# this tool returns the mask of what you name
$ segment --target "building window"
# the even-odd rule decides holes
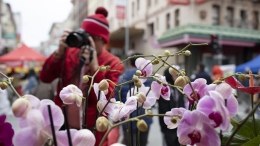
[[[139,10],[140,2],[140,0],[137,0],[137,12]]]
[[[253,16],[252,17],[253,21],[252,19],[252,25],[253,29],[257,30],[259,27],[259,12],[257,11],[253,11]]]
[[[151,5],[151,0],[147,0],[147,6],[150,7]]]
[[[212,25],[220,25],[220,7],[216,5],[213,5],[212,20]]]
[[[234,9],[232,7],[228,7],[227,10],[227,19],[226,17],[228,26],[233,27],[234,25],[233,21],[234,15]]]
[[[169,12],[166,16],[166,30],[170,29],[170,14]]]
[[[152,23],[151,22],[148,26],[150,36],[154,35],[154,24]]]
[[[179,26],[180,24],[180,13],[178,8],[176,11],[175,9],[175,20],[174,18],[175,23],[175,27]]]
[[[132,17],[134,17],[135,13],[135,6],[133,1],[132,3]]]
[[[247,28],[247,15],[245,10],[241,10],[240,13],[240,22],[239,27],[242,28]]]

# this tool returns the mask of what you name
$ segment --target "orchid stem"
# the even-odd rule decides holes
[[[82,106],[83,110],[83,112],[82,115],[83,113],[82,120],[82,128],[85,129],[86,129],[87,125],[86,120],[87,116],[86,113],[88,106],[88,97],[92,88],[93,82],[94,84],[94,79],[98,72],[99,72],[100,68],[98,68],[98,69],[94,74],[91,79],[91,82],[89,87],[90,88],[86,87],[86,93],[87,91],[86,98],[84,101],[83,108]]]
[[[4,76],[8,81],[7,83],[11,88],[14,92],[18,98],[22,98],[21,97],[14,87],[13,86],[10,78],[0,71],[0,74]]]
[[[99,114],[97,113],[99,112],[96,107],[96,111],[95,122],[97,119]],[[97,103],[100,99],[101,89],[100,91],[99,89],[98,94],[98,98]],[[96,121],[94,127],[93,132],[95,136],[96,130]]]
[[[173,117],[178,115],[173,115],[159,114],[145,114],[132,118],[126,120],[113,125],[111,127],[109,130],[107,130],[100,143],[99,146],[102,146],[108,135],[110,131],[114,128],[126,123],[130,123],[129,122],[138,120],[140,118],[147,116],[147,115],[152,116],[162,116]]]
[[[251,115],[255,113],[256,109],[258,109],[259,104],[260,106],[260,101],[259,99],[256,105],[252,110],[246,117],[243,121],[242,119],[242,122],[238,124],[236,128],[232,133],[225,144],[227,146],[229,146],[231,141],[240,128],[242,127]]]

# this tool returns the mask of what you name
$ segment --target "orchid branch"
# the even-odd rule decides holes
[[[19,94],[15,89],[12,84],[12,78],[10,78],[0,71],[0,74],[4,76],[7,80],[7,82],[6,82],[11,88],[13,90],[17,97],[22,98]]]
[[[173,115],[159,114],[144,114],[133,118],[131,118],[126,120],[113,125],[112,125],[110,129],[106,131],[106,132],[99,145],[100,146],[102,146],[110,131],[114,128],[126,123],[134,121],[139,121],[140,118],[147,116],[164,116],[173,117],[178,115]]]

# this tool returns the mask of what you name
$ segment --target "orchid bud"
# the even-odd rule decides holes
[[[177,123],[177,119],[174,117],[172,117],[171,120],[172,123],[175,124]]]
[[[141,76],[142,74],[143,73],[139,70],[137,70],[136,73],[137,76]]]
[[[108,93],[108,89],[107,89],[103,91],[106,96]]]
[[[106,67],[104,66],[100,66],[100,71],[105,72],[106,71]]]
[[[146,95],[143,93],[141,92],[136,95],[138,97],[137,100],[139,103],[144,103],[146,100]]]
[[[83,83],[87,83],[89,80],[89,79],[88,75],[84,75],[83,78]]]
[[[165,50],[164,53],[165,56],[170,56],[170,51],[169,50]]]
[[[163,58],[162,55],[159,55],[158,58],[161,58],[159,59]]]
[[[175,80],[174,85],[177,86],[184,88],[184,87],[186,84],[186,82],[185,77],[181,76],[180,76]]]
[[[13,113],[16,117],[21,117],[25,118],[27,113],[31,108],[30,102],[26,99],[24,98],[18,98],[17,101],[16,99],[12,105],[12,109]]]
[[[153,115],[151,114],[153,114],[151,110],[146,110],[145,113],[146,113],[148,118],[153,118]]]
[[[187,50],[184,52],[185,56],[190,56],[191,54],[192,53],[188,50]]]
[[[138,82],[139,80],[138,76],[134,75],[133,74],[133,78],[132,78],[134,82]]]
[[[137,122],[137,126],[138,130],[140,130],[142,132],[146,132],[148,129],[148,127],[145,121],[144,120],[140,120]]]
[[[238,76],[238,78],[239,80],[244,81],[245,79],[245,75],[242,74]]]
[[[182,75],[185,75],[186,75],[186,74],[185,70],[181,70]],[[185,76],[185,77],[186,77],[187,76]]]
[[[218,79],[214,81],[213,84],[214,84],[218,85],[222,83],[222,80],[220,79]]]
[[[108,89],[109,85],[110,84],[106,81],[108,80],[103,79],[98,85],[99,90],[103,91],[107,89]]]
[[[4,90],[8,87],[8,84],[5,82],[0,82],[0,87],[3,91]]]
[[[80,107],[82,103],[82,99],[83,95],[82,91],[76,86],[71,84],[72,85],[69,85],[65,87],[61,90],[59,96],[60,94],[60,97],[64,104],[71,104],[76,103],[78,107]]]
[[[110,66],[106,66],[107,71],[108,70],[111,70],[111,67]]]
[[[152,61],[152,65],[155,65],[159,64],[159,61],[160,60],[156,59]]]
[[[245,75],[245,79],[249,80],[250,79],[250,75]]]
[[[142,87],[142,83],[139,79],[137,82],[134,82],[134,85],[139,88]]]
[[[178,69],[176,69],[176,68],[172,66],[172,67],[169,68],[169,73],[172,75],[177,75],[178,73]]]
[[[108,121],[105,117],[101,116],[103,117],[99,117],[96,122],[96,125],[97,131],[103,132],[107,130],[108,126]]]

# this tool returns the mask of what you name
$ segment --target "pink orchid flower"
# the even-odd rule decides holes
[[[58,106],[53,103],[53,101],[45,99],[40,102],[40,107],[39,105],[38,109],[33,109],[29,111],[25,119],[20,118],[19,121],[20,130],[16,133],[13,139],[13,141],[14,145],[18,145],[35,146],[43,145],[49,139],[47,138],[52,138],[52,134],[50,120],[48,112],[48,108],[47,105],[50,105],[51,107],[53,119],[53,123],[54,125],[55,131],[58,131],[63,124],[64,123],[64,119],[63,114],[61,110]]]
[[[230,123],[229,113],[226,107],[225,108],[225,103],[224,99],[221,94],[216,91],[209,91],[209,95],[205,95],[199,102],[197,106],[197,110],[200,111],[206,115],[210,120],[210,124],[215,128],[220,127],[220,129],[224,132],[226,132],[228,130]]]
[[[105,95],[105,92],[104,91],[100,91],[100,98],[98,102],[97,103],[97,107],[99,110],[100,111],[104,108],[108,101]],[[105,116],[107,116],[106,113],[110,113],[108,112],[112,111],[114,104],[110,103],[109,103],[102,114]],[[94,88],[93,86],[95,94],[98,100],[98,94],[99,90],[98,85],[97,83],[94,83]],[[111,97],[110,102],[116,102],[116,101],[113,97],[112,99]]]
[[[135,96],[131,96],[133,97],[129,97],[125,103],[126,104],[122,103],[119,102],[119,101],[111,104],[114,104],[113,108],[110,112],[110,117],[114,122],[121,121],[123,119],[128,117],[131,113],[137,109],[137,97]]]
[[[82,103],[82,99],[83,95],[82,91],[76,86],[72,84],[69,85],[63,88],[60,92],[60,97],[64,104],[72,104],[76,103],[77,106],[80,107]]]
[[[12,106],[12,110],[15,116],[19,118],[21,117],[25,118],[27,114],[27,113],[30,109],[34,109],[38,108],[40,104],[40,100],[36,97],[32,95],[26,94],[28,95],[24,95],[22,98],[18,98],[17,101],[16,99]]]
[[[146,109],[150,109],[156,102],[156,97],[153,92],[149,92],[144,103],[143,104],[143,108]],[[146,95],[149,90],[149,87],[145,87],[145,86],[143,83],[142,85],[139,89],[138,87],[138,91],[137,93],[137,88],[131,88],[131,89],[127,94],[127,98],[131,97],[130,96],[130,92],[135,95],[136,94],[139,92],[140,93],[144,93]],[[142,104],[143,103],[138,103],[139,108]]]
[[[207,87],[206,81],[207,82],[205,79],[200,78],[198,79],[197,79],[193,82],[191,82],[192,86],[194,89],[195,93],[197,96],[198,100],[200,100],[205,94],[207,90],[206,86]],[[188,97],[188,100],[190,104],[193,104],[196,100],[195,96],[192,90],[192,89],[188,83],[184,88],[183,91]]]
[[[143,58],[140,57],[136,59],[135,64],[138,69],[142,71],[142,72],[141,76],[144,77],[150,76],[152,73],[153,68],[151,67],[153,67],[150,60],[147,60]],[[142,79],[139,79],[144,83],[146,80],[146,78]]]
[[[14,135],[14,131],[11,124],[7,122],[5,122],[6,118],[6,115],[1,115],[0,118],[0,145],[3,146],[12,146],[12,139]]]
[[[227,108],[229,112],[229,114],[232,118],[233,117],[237,114],[238,110],[238,102],[237,100],[232,93],[232,88],[229,84],[225,83],[220,83],[222,84],[217,85],[215,91],[219,92],[223,97],[224,98],[226,103],[225,104],[225,105]]]
[[[167,115],[171,115],[174,117],[164,116],[164,123],[166,124],[168,129],[176,129],[174,128],[178,127],[179,124],[181,120],[182,115],[183,115],[186,110],[187,109],[181,108],[172,108],[171,111],[166,112],[165,114]],[[174,124],[172,121],[172,120],[176,121]]]
[[[82,129],[78,131],[79,130],[74,129],[70,129],[71,139],[73,145],[78,146],[84,145],[85,146],[94,146],[96,141],[94,134],[89,130],[87,129]],[[68,140],[67,131],[59,131],[57,134],[57,145],[60,146],[67,146],[69,145]]]
[[[165,76],[159,75],[161,74],[157,74],[154,76],[157,76],[162,83],[160,84],[156,81],[153,81],[151,85],[152,92],[153,92],[158,100],[160,97],[161,96],[166,100],[170,100],[170,90],[169,86],[164,86],[161,84],[164,83],[168,84],[168,82],[166,80]]]
[[[195,145],[196,143],[196,146],[220,146],[220,138],[219,138],[217,133],[213,127],[209,124],[209,120],[204,114],[197,110],[192,111],[188,111],[188,109],[184,114],[181,120],[177,130],[177,135],[179,139],[180,144],[185,145]]]

